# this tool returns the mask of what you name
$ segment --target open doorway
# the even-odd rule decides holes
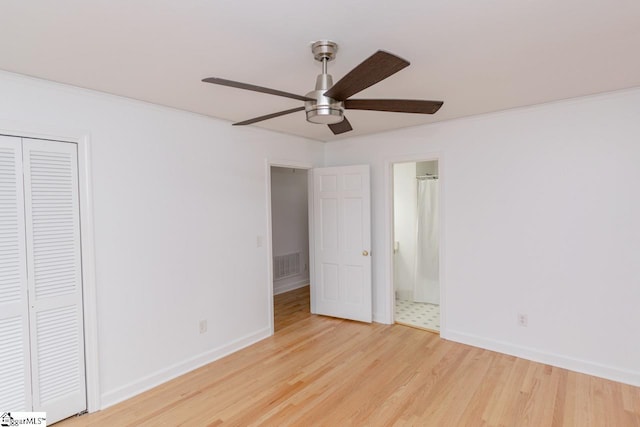
[[[307,317],[310,311],[309,277],[309,231],[308,208],[308,171],[304,169],[271,166],[271,233],[273,274],[274,316],[274,333],[302,318]]]
[[[394,320],[398,323],[440,333],[440,305],[439,238],[440,234],[439,221],[439,185],[438,160],[400,163],[393,164],[393,264],[394,268],[393,277],[395,301],[394,308]]]

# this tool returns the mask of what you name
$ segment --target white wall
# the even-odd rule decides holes
[[[263,337],[270,333],[268,264],[267,247],[257,247],[257,236],[267,236],[267,179],[266,158],[289,159],[293,161],[321,165],[323,146],[316,142],[248,127],[234,128],[227,122],[144,103],[1,72],[0,77],[0,128],[55,128],[59,135],[89,133],[92,156],[101,392],[103,405],[108,405]],[[198,326],[201,319],[208,319],[208,332],[200,336]]]
[[[0,72],[0,128],[55,128],[62,135],[86,132],[91,137],[95,226],[101,392],[105,406],[269,334],[268,262],[266,247],[256,247],[257,236],[267,236],[266,158],[321,165],[324,153],[329,165],[371,163],[372,173],[374,314],[377,321],[390,320],[391,199],[391,162],[440,157],[444,258],[441,273],[444,295],[442,336],[640,385],[640,342],[637,338],[640,294],[640,197],[639,90],[629,90],[324,144],[252,128],[233,128],[226,122],[121,98]],[[528,313],[529,325],[526,329],[516,325],[516,313]],[[208,319],[209,332],[198,335],[198,321]]]
[[[286,292],[309,284],[309,236],[308,213],[308,192],[307,171],[299,169],[271,167],[271,182],[272,234],[273,256],[284,255],[299,252],[301,253],[301,270],[299,274],[279,279],[274,279],[274,294]]]
[[[373,272],[375,320],[390,320],[389,260],[391,256],[389,190],[390,162],[440,156],[440,181],[443,203],[441,232],[444,255],[441,273],[444,296],[442,333],[444,337],[640,385],[640,341],[637,334],[640,321],[640,164],[640,88],[440,123],[326,144],[327,165],[372,164],[373,251],[377,254]],[[528,314],[528,328],[517,326],[517,313]]]
[[[395,164],[393,169],[394,201],[394,238],[397,243],[397,250],[394,254],[394,287],[397,293],[397,297],[402,300],[413,300],[413,294],[415,275],[416,235],[417,191],[416,166],[415,162]]]

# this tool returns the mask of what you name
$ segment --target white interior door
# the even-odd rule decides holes
[[[24,212],[21,138],[0,136],[0,411],[32,411],[29,340],[29,312],[28,307]]]
[[[24,186],[26,219],[26,239],[31,339],[31,368],[33,384],[33,411],[47,411],[47,421],[51,423],[86,410],[86,396],[81,265],[77,155],[77,145],[69,143],[23,139]]]
[[[317,314],[368,322],[372,321],[371,247],[370,194],[369,165],[354,166],[322,168],[313,169],[313,215],[311,219],[313,223],[313,278],[311,285],[312,311]]]

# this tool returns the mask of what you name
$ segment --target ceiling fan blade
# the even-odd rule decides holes
[[[250,119],[241,122],[233,123],[234,126],[248,125],[265,120],[281,116],[300,111],[304,111],[305,107],[299,107],[295,108],[270,114]]]
[[[343,121],[338,123],[333,124],[329,124],[328,126],[335,135],[341,134],[349,131],[354,130],[353,129],[346,117],[343,117]]]
[[[397,112],[427,114],[433,114],[437,112],[444,103],[441,101],[415,100],[391,99],[349,99],[344,102],[344,109],[367,110]]]
[[[314,99],[299,95],[277,90],[259,86],[239,82],[213,77],[202,79],[203,83],[204,82],[220,85],[264,93],[279,96],[286,97],[303,101],[310,101],[314,100]]]
[[[369,87],[394,74],[409,65],[409,62],[388,52],[378,51],[357,66],[348,73],[328,90],[323,95],[341,101],[343,101],[355,94]]]

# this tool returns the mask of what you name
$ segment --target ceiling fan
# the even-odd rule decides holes
[[[335,58],[338,46],[335,42],[323,40],[312,44],[311,49],[316,60],[322,63],[322,74],[317,76],[315,89],[304,96],[259,86],[213,77],[203,79],[204,82],[286,97],[306,102],[304,106],[278,112],[235,123],[232,125],[247,125],[292,113],[305,110],[307,122],[327,125],[335,135],[353,130],[344,114],[345,109],[428,114],[435,114],[444,103],[440,101],[397,99],[350,99],[351,96],[383,80],[411,64],[407,61],[388,52],[379,50],[354,68],[334,85],[331,75],[327,73],[327,63]]]

